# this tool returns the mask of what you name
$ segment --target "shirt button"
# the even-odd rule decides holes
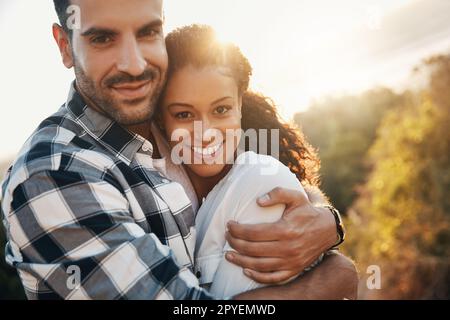
[[[162,179],[162,181],[161,179],[162,183],[166,184],[170,182],[168,179]]]
[[[196,276],[199,280],[201,277],[201,272],[199,271],[196,272]]]
[[[151,144],[147,142],[145,142],[142,147],[142,149],[144,152],[148,152],[153,150],[153,148]]]

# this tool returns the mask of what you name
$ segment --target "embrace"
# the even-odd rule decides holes
[[[272,101],[248,89],[253,68],[237,46],[216,41],[212,27],[197,25],[182,27],[165,36],[163,32],[163,0],[53,0],[60,24],[53,24],[53,36],[57,44],[65,67],[74,69],[75,75],[67,100],[56,113],[44,120],[25,143],[2,183],[2,213],[7,235],[6,261],[17,269],[28,299],[355,299],[358,279],[354,263],[338,252],[338,247],[345,239],[340,215],[318,188],[318,157],[299,130],[281,120]],[[67,23],[69,6],[77,6],[81,15],[80,28],[70,28]]]

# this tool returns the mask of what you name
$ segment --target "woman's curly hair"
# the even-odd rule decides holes
[[[168,75],[169,79],[176,71],[188,66],[199,68],[214,66],[224,67],[236,81],[240,95],[242,95],[242,130],[254,129],[256,130],[265,129],[269,130],[274,129],[279,129],[279,160],[293,172],[301,182],[311,185],[319,185],[318,170],[321,163],[315,151],[305,139],[302,133],[298,128],[283,121],[277,112],[277,108],[273,101],[262,95],[248,90],[249,83],[252,72],[252,67],[247,59],[236,45],[228,43],[220,43],[217,39],[213,28],[205,25],[191,25],[174,30],[166,36],[166,44],[169,60]],[[269,137],[267,151],[271,150]]]

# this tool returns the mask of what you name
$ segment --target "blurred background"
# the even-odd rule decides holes
[[[295,122],[304,132],[311,144],[317,148],[322,161],[322,188],[345,217],[348,237],[341,250],[356,261],[360,274],[359,299],[450,299],[450,1],[444,0],[268,0],[165,0],[166,32],[185,24],[202,23],[214,26],[222,39],[237,43],[255,67],[251,87],[270,97],[278,104],[281,115],[288,121]],[[51,35],[51,24],[57,20],[50,0],[0,0],[0,38],[2,42],[0,57],[0,179],[13,160],[21,145],[43,119],[54,112],[65,101],[73,73],[63,67]],[[23,291],[15,273],[4,261],[4,230],[0,229],[0,299],[24,299]],[[381,271],[380,288],[370,287],[373,265]]]

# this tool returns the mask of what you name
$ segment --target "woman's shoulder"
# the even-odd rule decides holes
[[[258,154],[252,151],[247,151],[238,155],[235,161],[234,167],[241,169],[280,169],[284,167],[287,168],[286,166],[273,156]]]
[[[247,151],[245,152],[241,152],[237,157],[235,161],[236,166],[237,165],[258,166],[270,166],[268,165],[275,166],[282,166],[283,164],[273,156],[260,154],[256,153],[253,151]]]
[[[252,151],[248,151],[242,153],[237,157],[231,173],[231,179],[243,179],[254,185],[270,179],[278,181],[284,181],[288,179],[292,181],[297,181],[296,177],[290,170],[290,169],[273,156],[258,154]]]
[[[271,156],[258,154],[254,152],[245,152],[238,156],[233,167],[233,171],[226,182],[235,198],[235,202],[239,204],[246,203],[251,203],[256,198],[272,190],[277,187],[281,187],[293,190],[303,191],[305,190],[295,174],[291,172],[289,168],[282,163],[277,159]]]

